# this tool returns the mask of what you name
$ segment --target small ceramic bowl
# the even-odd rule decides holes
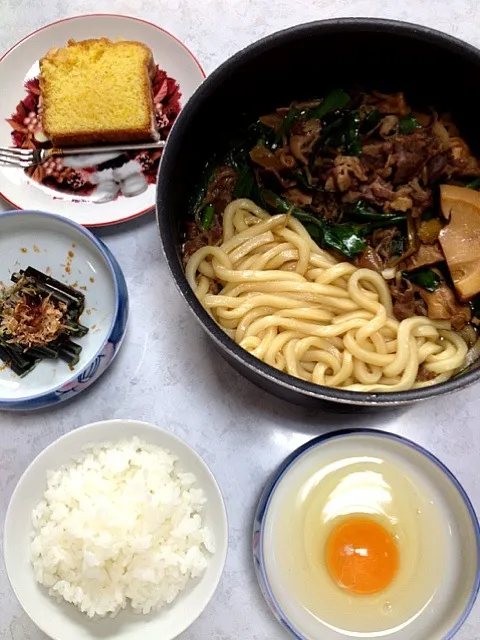
[[[299,640],[343,640],[347,638],[383,637],[394,640],[450,640],[464,623],[475,602],[480,587],[480,529],[472,504],[456,478],[437,458],[415,443],[390,433],[367,429],[339,431],[313,439],[290,455],[269,480],[260,499],[255,516],[253,543],[255,569],[262,592],[275,617],[292,636]],[[400,556],[400,570],[385,592],[371,596],[355,596],[332,582],[325,560],[324,541],[320,545],[307,526],[312,522],[317,532],[323,529],[326,541],[334,518],[343,525],[350,518],[366,512],[374,520],[389,514],[390,507]],[[303,585],[314,579],[306,596],[294,585],[296,571]],[[300,535],[292,536],[288,527],[295,517],[299,522]],[[322,602],[323,617],[310,605],[312,601]],[[295,571],[285,569],[289,562],[282,559],[292,554]],[[389,479],[396,477],[402,479],[402,492]],[[358,555],[369,555],[371,550],[359,547]],[[344,557],[353,554],[351,547],[344,547]],[[401,617],[393,622],[392,609]],[[420,587],[427,575],[428,588]],[[385,505],[385,511],[375,509],[377,504]],[[301,512],[301,504],[311,505]],[[409,568],[401,574],[402,565]],[[316,543],[308,549],[312,538]]]
[[[84,228],[77,224],[55,215],[33,211],[11,211],[0,214],[0,281],[5,285],[11,284],[11,273],[31,266],[66,284],[74,286],[85,293],[86,307],[80,321],[90,329],[89,333],[77,342],[82,346],[81,360],[73,370],[63,361],[42,360],[33,371],[23,378],[19,378],[8,367],[0,366],[0,410],[32,410],[54,405],[71,398],[90,386],[111,364],[121,345],[126,329],[128,314],[128,294],[125,279],[118,263],[107,247]]]
[[[193,623],[210,601],[220,581],[226,557],[228,542],[228,529],[226,511],[220,490],[210,470],[200,456],[187,444],[168,431],[147,423],[127,420],[111,420],[91,424],[72,431],[57,440],[48,447],[30,464],[14,490],[6,515],[4,535],[4,556],[7,573],[14,592],[26,613],[39,628],[53,640],[123,640],[172,640]],[[55,470],[80,453],[84,446],[108,441],[113,442],[133,437],[168,450],[179,458],[179,466],[183,471],[193,473],[207,500],[201,515],[213,535],[216,550],[209,558],[207,569],[199,579],[194,581],[169,605],[158,612],[143,616],[124,610],[114,618],[91,619],[66,602],[59,603],[47,593],[46,589],[36,582],[29,559],[31,523],[31,512],[41,499],[46,486],[47,470]]]

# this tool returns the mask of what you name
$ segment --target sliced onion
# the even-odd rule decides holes
[[[466,355],[464,364],[462,368],[463,369],[468,367],[478,360],[480,357],[480,337],[475,343],[469,350]]]
[[[392,268],[387,268],[382,271],[381,273],[382,277],[386,280],[391,280],[395,278],[396,277],[397,269],[394,267],[390,267]]]
[[[474,346],[478,339],[478,335],[476,330],[472,324],[468,324],[457,332],[465,341],[470,349]]]

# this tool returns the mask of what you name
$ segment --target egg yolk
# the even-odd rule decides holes
[[[383,526],[372,520],[359,518],[346,521],[333,530],[327,542],[326,549],[326,563],[329,574],[339,587],[355,594],[364,595],[373,594],[383,591],[393,580],[397,574],[399,563],[399,554],[397,544],[393,537]]]

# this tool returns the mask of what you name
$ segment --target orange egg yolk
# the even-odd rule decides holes
[[[326,549],[326,563],[329,574],[339,587],[355,594],[364,595],[379,593],[385,589],[393,580],[397,574],[399,563],[399,552],[396,542],[393,537],[383,526],[372,520],[365,518],[347,520],[333,530],[327,542]]]

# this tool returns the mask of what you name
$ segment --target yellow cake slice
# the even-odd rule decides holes
[[[53,145],[61,147],[150,140],[156,137],[152,89],[152,80],[155,69],[152,52],[147,46],[140,42],[124,41],[113,42],[106,38],[78,41],[69,40],[67,47],[50,50],[40,61],[40,86],[42,101],[42,128]]]

